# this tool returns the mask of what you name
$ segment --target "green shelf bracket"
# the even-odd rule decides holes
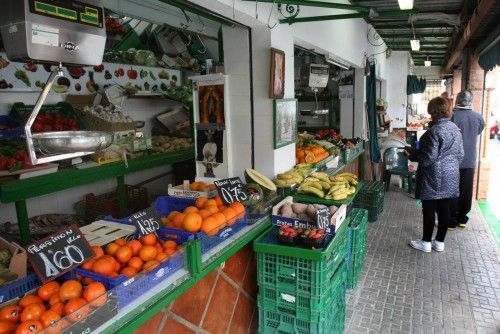
[[[200,276],[201,270],[201,242],[198,240],[194,240],[187,243],[186,248],[186,256],[187,266],[191,276],[196,277]]]
[[[16,202],[15,203],[16,211],[18,222],[20,229],[21,245],[24,246],[28,245],[31,241],[31,237],[29,227],[28,214],[27,210],[26,201],[25,200],[21,200]]]
[[[321,16],[299,17],[294,17],[282,19],[278,22],[282,23],[286,23],[290,24],[308,22],[340,20],[358,18],[377,18],[375,17],[384,18],[401,17],[418,14],[418,11],[414,10],[387,11],[377,12],[373,10],[369,12],[354,13],[350,14],[326,15]]]

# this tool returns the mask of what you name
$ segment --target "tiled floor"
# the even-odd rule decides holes
[[[492,238],[491,233],[476,204],[474,204],[470,223],[465,230],[456,230],[447,234],[444,253],[425,253],[411,249],[408,245],[409,240],[422,237],[421,210],[417,207],[416,202],[405,193],[392,190],[386,194],[384,212],[378,221],[369,225],[368,247],[365,266],[357,287],[348,294],[346,329],[345,333],[351,334],[362,333],[481,333],[500,334],[500,251],[496,246]]]

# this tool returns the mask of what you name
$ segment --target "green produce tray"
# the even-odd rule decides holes
[[[375,206],[383,204],[385,193],[385,187],[383,182],[377,181],[368,181],[364,183],[363,187],[360,191],[354,202],[354,205],[359,205],[359,207],[364,207]]]
[[[260,286],[267,287],[271,287],[275,290],[281,290],[291,292],[295,295],[300,294],[310,297],[314,297],[321,296],[328,288],[335,271],[340,267],[342,262],[346,259],[348,249],[347,245],[348,241],[348,221],[344,221],[336,235],[323,251],[279,245],[275,242],[277,234],[276,228],[271,229],[268,233],[254,242],[254,249],[257,253],[257,281]]]
[[[76,113],[72,105],[66,102],[61,102],[51,105],[43,105],[40,110],[39,115],[49,114],[56,113],[61,113],[66,117],[75,119],[77,122],[80,130],[86,129],[85,123],[79,115],[80,114]],[[10,112],[10,117],[24,121],[24,114],[31,114],[34,108],[34,105],[26,105],[22,102],[14,103]]]
[[[361,247],[351,254],[350,258],[351,264],[347,272],[347,288],[352,289],[356,287],[360,277],[365,262],[366,254],[366,247]]]
[[[299,202],[319,204],[322,204],[330,206],[333,205],[339,206],[343,204],[350,205],[354,200],[361,189],[364,183],[363,181],[359,181],[358,185],[356,187],[356,192],[345,199],[340,201],[324,199],[313,195],[296,193],[293,197],[294,197],[294,201]]]
[[[347,287],[350,289],[354,288],[357,284],[365,261],[368,226],[368,210],[355,208],[351,212],[351,222],[349,232],[349,248],[347,262]]]
[[[277,227],[274,227],[254,241],[254,251],[258,253],[263,253],[279,255],[302,260],[323,261],[330,257],[333,252],[338,249],[340,243],[344,242],[346,230],[348,229],[349,219],[346,217],[335,237],[331,240],[325,248],[321,250],[286,246],[277,244]],[[344,237],[337,237],[342,236]]]
[[[328,307],[325,313],[325,318],[318,322],[301,320],[294,317],[275,310],[267,310],[259,305],[259,334],[342,334],[343,332],[345,320],[345,306],[340,303],[333,302]]]
[[[368,210],[368,219],[371,223],[377,220],[379,215],[383,212],[385,192],[384,184],[379,181],[370,181],[365,183],[363,187],[360,191],[358,195],[353,202],[353,206],[357,208],[363,208]]]
[[[366,245],[367,240],[368,224],[368,210],[359,208],[354,208],[351,212],[350,226],[349,231],[349,242],[350,250],[354,249],[355,250]]]
[[[342,263],[335,271],[331,270],[333,274],[322,292],[318,294],[314,294],[309,292],[305,292],[295,289],[285,289],[271,285],[259,285],[259,296],[258,294],[259,307],[289,315],[295,317],[296,319],[309,321],[318,322],[325,318],[325,312],[330,309],[329,305],[340,302],[345,299],[345,295],[347,275],[347,268],[343,260]]]

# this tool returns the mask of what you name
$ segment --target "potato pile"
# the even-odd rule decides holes
[[[297,203],[287,202],[280,207],[278,213],[282,216],[287,218],[298,219],[312,222],[316,220],[316,210],[321,209],[328,207],[326,205],[316,204],[311,204]],[[330,213],[333,214],[339,209],[334,205],[329,207]]]
[[[153,136],[152,140],[153,146],[153,150],[157,152],[162,153],[170,152],[184,149],[192,147],[193,143],[191,138],[184,138],[165,136]]]

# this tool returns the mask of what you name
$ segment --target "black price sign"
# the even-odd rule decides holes
[[[321,229],[325,229],[330,225],[331,215],[329,208],[325,208],[319,209],[316,211],[316,217],[317,227]]]
[[[49,236],[27,247],[26,246],[28,258],[38,277],[43,283],[52,280],[76,267],[80,265],[86,260],[96,256],[88,242],[75,224],[65,229]]]
[[[214,183],[221,198],[225,205],[231,204],[235,202],[240,202],[248,200],[248,195],[239,177],[235,177],[233,178],[226,179],[214,181]]]
[[[143,236],[154,232],[162,227],[161,218],[154,208],[150,207],[148,209],[142,210],[131,215],[130,217],[137,229],[139,236]]]

